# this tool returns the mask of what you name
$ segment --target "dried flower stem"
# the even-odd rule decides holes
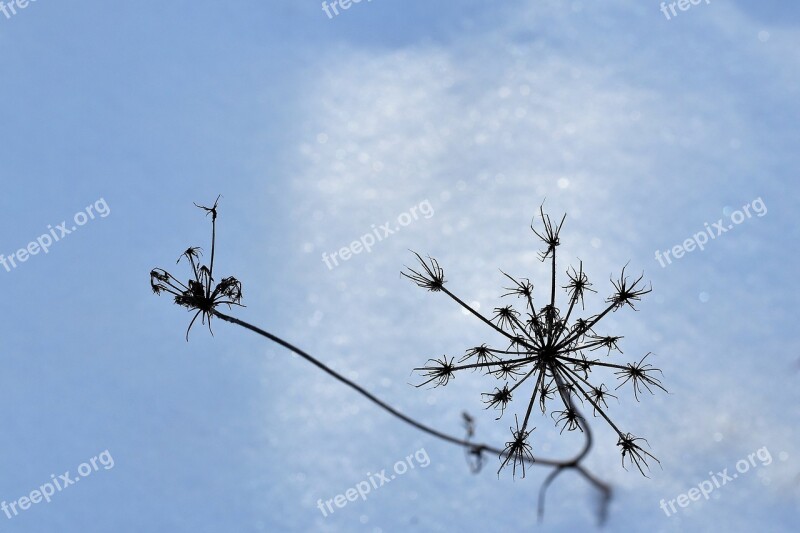
[[[296,354],[332,377],[360,394],[384,410],[415,428],[441,440],[463,447],[473,454],[493,453],[505,458],[509,455],[507,451],[487,444],[477,443],[451,435],[430,427],[404,414],[380,399],[353,381],[343,376],[300,348],[283,339],[247,322],[212,309],[212,314],[224,321],[240,326],[266,338]],[[574,470],[599,491],[601,497],[600,522],[604,521],[607,512],[606,508],[612,496],[612,488],[588,471],[581,463],[593,446],[593,437],[589,426],[580,422],[586,440],[580,452],[570,459],[559,460],[538,457],[525,460],[531,464],[543,466],[555,467],[543,484],[540,490],[538,516],[542,519],[544,508],[544,493],[556,476],[567,470]]]
[[[630,286],[623,274],[618,283],[618,294],[611,300],[609,309],[577,331],[571,332],[562,343],[556,344],[564,328],[559,324],[555,302],[556,281],[553,273],[550,307],[537,312],[531,296],[532,286],[529,281],[523,283],[507,275],[516,285],[511,294],[525,295],[532,320],[527,327],[518,319],[519,313],[509,306],[496,309],[495,324],[444,287],[444,272],[435,259],[428,257],[428,261],[415,254],[420,263],[419,270],[410,269],[402,274],[431,292],[442,292],[512,342],[508,349],[500,350],[482,346],[471,350],[459,363],[474,355],[480,362],[458,366],[453,364],[454,357],[430,360],[434,365],[420,369],[428,379],[422,385],[435,381],[437,385],[446,385],[456,370],[484,368],[502,378],[521,376],[518,368],[533,362],[533,368],[511,388],[496,389],[487,403],[504,410],[513,391],[538,371],[535,387],[521,428],[512,429],[512,439],[504,449],[471,441],[474,434],[474,419],[464,413],[467,438],[460,438],[430,427],[406,415],[296,346],[260,328],[217,310],[219,306],[241,306],[242,285],[235,277],[227,277],[216,283],[214,269],[218,197],[212,207],[196,206],[212,216],[212,241],[209,267],[200,264],[201,249],[189,248],[182,254],[189,262],[194,277],[185,284],[166,270],[157,267],[150,272],[150,285],[155,294],[171,294],[175,303],[195,313],[186,332],[186,339],[197,317],[211,329],[211,317],[245,328],[293,352],[397,418],[427,434],[463,448],[475,473],[482,467],[484,453],[496,453],[502,461],[501,469],[511,462],[514,472],[519,465],[524,478],[526,463],[554,467],[541,487],[539,497],[539,517],[542,517],[545,491],[558,475],[567,470],[574,470],[601,493],[599,517],[601,524],[605,519],[612,492],[611,487],[594,476],[581,463],[594,444],[592,434],[579,411],[574,407],[571,396],[577,388],[597,411],[606,392],[599,388],[591,389],[599,400],[596,404],[570,374],[589,384],[577,372],[560,365],[574,360],[562,356],[562,348],[582,336],[606,313],[638,299],[643,292],[636,290],[639,279]],[[546,371],[553,378],[566,408],[560,418],[570,430],[579,428],[585,436],[584,447],[574,458],[564,460],[535,458],[528,440],[528,422],[537,394],[544,413],[544,402],[552,393],[550,385],[544,383]],[[643,360],[624,366],[606,364],[629,376],[638,395],[640,385],[650,391],[650,385],[661,388],[660,382],[649,374],[655,370]],[[644,440],[618,431],[623,452],[623,467],[626,454],[639,469],[651,455],[640,448],[635,441]],[[542,212],[545,229],[542,238],[548,246],[541,259],[551,255],[555,273],[555,249],[559,245],[558,234],[564,219],[555,227]],[[572,300],[569,311],[588,285],[581,271],[571,279]],[[605,345],[612,347],[619,337],[604,337],[564,351],[568,352]],[[515,354],[525,358],[502,360],[499,356]],[[541,313],[546,315],[547,328],[543,331]],[[562,362],[557,361],[556,354],[561,355]],[[574,363],[583,364],[582,360],[575,359]],[[572,384],[565,385],[563,377]]]

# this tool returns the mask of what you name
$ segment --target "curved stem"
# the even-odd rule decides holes
[[[225,321],[245,328],[274,342],[296,354],[320,369],[332,377],[360,394],[389,413],[410,425],[430,435],[445,441],[468,449],[478,454],[485,451],[498,454],[501,458],[508,455],[504,450],[485,444],[480,444],[439,431],[409,417],[383,401],[356,383],[333,370],[323,363],[303,350],[284,340],[258,327],[236,318],[212,309],[211,314]],[[557,467],[559,471],[567,468],[575,470],[604,495],[604,502],[610,498],[611,487],[590,474],[580,463],[592,446],[592,436],[587,424],[583,424],[586,441],[582,450],[571,459],[563,460],[536,458],[529,462],[540,465]]]

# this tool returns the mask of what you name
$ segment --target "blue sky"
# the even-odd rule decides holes
[[[528,225],[544,198],[551,214],[568,213],[561,240],[559,274],[580,258],[598,294],[586,302],[589,314],[612,289],[608,279],[627,263],[654,284],[637,313],[618,311],[606,321],[607,334],[623,335],[621,363],[653,351],[670,393],[635,400],[627,393],[611,409],[614,420],[647,439],[663,465],[648,479],[621,468],[614,434],[595,419],[596,444],[585,464],[616,488],[607,531],[793,531],[799,517],[798,344],[792,335],[798,231],[796,224],[799,6],[783,2],[701,2],[667,21],[656,2],[405,1],[363,1],[330,20],[315,1],[60,3],[38,0],[9,18],[0,14],[2,159],[0,165],[0,253],[7,257],[91,205],[109,209],[0,277],[4,298],[0,395],[6,419],[0,439],[0,501],[12,502],[107,450],[115,462],[9,520],[0,512],[2,531],[474,531],[531,529],[536,522],[536,493],[547,469],[532,468],[525,480],[496,475],[495,457],[478,476],[469,473],[460,450],[403,426],[299,359],[241,329],[215,322],[213,336],[198,327],[187,344],[183,336],[191,315],[150,293],[147,273],[157,265],[187,276],[186,266],[173,263],[188,245],[209,246],[209,221],[193,206],[221,195],[216,269],[243,281],[246,307],[236,315],[291,340],[420,420],[457,434],[463,409],[477,417],[479,440],[502,445],[508,437],[509,414],[497,423],[479,400],[495,384],[480,374],[459,376],[447,388],[415,389],[411,369],[427,360],[497,339],[441,295],[426,293],[398,275],[416,249],[440,260],[452,291],[486,311],[501,304],[502,269],[546,287],[547,271]],[[592,492],[581,480],[567,473],[551,488],[543,531],[587,530],[593,526]],[[324,518],[315,502],[328,499],[423,448],[431,462]],[[761,448],[772,458],[669,517],[658,507]],[[758,199],[766,209],[664,268],[654,257]],[[364,252],[329,270],[321,258],[424,204],[431,210]],[[533,451],[545,457],[567,457],[582,444],[579,436],[559,434],[551,419],[539,419]]]

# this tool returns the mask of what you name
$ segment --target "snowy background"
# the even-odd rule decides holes
[[[567,213],[559,255],[560,282],[568,264],[581,260],[598,294],[588,297],[586,314],[596,312],[612,289],[609,279],[627,263],[654,285],[637,312],[620,311],[603,321],[602,333],[623,335],[621,363],[652,352],[670,393],[643,397],[640,404],[625,390],[609,411],[622,428],[647,438],[660,462],[649,479],[621,468],[615,435],[599,420],[594,421],[596,444],[585,465],[616,488],[606,531],[794,531],[800,514],[799,349],[792,330],[798,256],[796,212],[800,98],[800,6],[785,1],[704,1],[667,19],[655,1],[581,1],[372,0],[328,18],[317,1],[70,3],[39,0],[8,18],[0,13],[1,253],[7,257],[102,197],[110,210],[9,272],[0,266],[2,296],[0,398],[5,420],[0,435],[0,501],[11,502],[108,449],[115,463],[10,519],[0,511],[0,531],[72,531],[326,531],[335,532],[593,530],[595,495],[584,481],[568,472],[550,488],[544,524],[536,526],[536,495],[547,468],[530,467],[526,479],[498,476],[495,456],[478,476],[470,473],[460,450],[407,427],[291,354],[237,327],[216,322],[213,336],[197,327],[186,344],[183,336],[191,314],[150,293],[148,272],[157,265],[187,277],[175,260],[188,245],[209,247],[210,221],[192,206],[221,195],[216,269],[243,281],[246,306],[236,315],[289,339],[418,419],[458,435],[464,409],[477,419],[478,440],[502,446],[520,401],[498,423],[480,400],[496,383],[476,373],[459,375],[447,388],[416,389],[411,369],[434,357],[497,341],[492,332],[441,294],[427,293],[398,275],[415,249],[440,260],[452,291],[490,313],[508,283],[498,269],[533,280],[544,298],[548,273],[529,225],[542,201],[553,216]],[[431,461],[326,517],[316,506],[423,448]],[[764,447],[772,458],[668,518],[659,506]],[[663,268],[654,256],[759,199],[767,209]],[[423,204],[432,209],[373,247],[330,269],[321,258]],[[551,419],[537,417],[533,451],[546,458],[570,457],[583,443],[579,435],[559,435]]]

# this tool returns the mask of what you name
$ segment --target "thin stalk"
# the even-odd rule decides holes
[[[211,313],[222,320],[242,327],[260,335],[298,355],[332,377],[360,394],[389,413],[417,429],[442,440],[480,453],[484,451],[498,454],[502,458],[508,454],[504,450],[485,444],[475,443],[440,431],[430,427],[400,412],[351,380],[336,372],[320,361],[306,352],[290,343],[258,327],[234,317],[229,316],[214,309]],[[590,474],[579,463],[591,447],[591,433],[586,430],[587,441],[580,453],[571,459],[563,460],[536,458],[532,461],[526,461],[539,465],[574,469],[590,483],[605,495],[611,494],[611,487]]]
[[[510,340],[515,341],[515,337],[512,336],[485,317],[462,300],[457,296],[451,292],[445,287],[441,287],[440,291],[445,293],[465,309],[481,320],[495,330]],[[535,350],[535,347],[531,346],[526,343],[524,343],[526,347],[530,348],[531,350]]]

